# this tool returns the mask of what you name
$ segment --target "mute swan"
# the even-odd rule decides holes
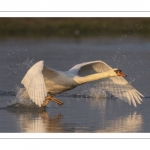
[[[25,95],[30,98],[33,102],[40,107],[45,106],[47,105],[50,100],[55,101],[58,105],[62,105],[64,103],[59,100],[53,97],[53,95],[67,91],[87,82],[89,82],[97,80],[98,85],[102,88],[118,98],[127,102],[131,105],[131,101],[136,108],[136,102],[140,104],[141,104],[142,100],[141,97],[145,97],[139,92],[124,79],[126,75],[122,73],[122,71],[116,68],[113,69],[108,65],[102,61],[98,60],[99,61],[94,61],[78,64],[71,68],[70,70],[66,71],[58,71],[48,67],[44,65],[44,61],[40,61],[35,64],[29,69],[24,77],[21,82],[24,86],[26,89],[23,95]]]

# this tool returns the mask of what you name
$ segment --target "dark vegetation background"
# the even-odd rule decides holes
[[[10,38],[14,37],[31,38],[39,38],[56,37],[71,38],[69,37],[76,38],[83,38],[81,37],[87,38],[91,37],[108,36],[133,36],[150,37],[150,18],[0,18],[0,38]]]

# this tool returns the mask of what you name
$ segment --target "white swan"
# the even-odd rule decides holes
[[[42,106],[46,106],[48,104],[49,100],[51,100],[55,101],[58,105],[62,105],[63,103],[59,100],[53,97],[53,95],[67,91],[72,89],[79,85],[89,82],[97,80],[97,84],[102,88],[121,100],[123,100],[131,104],[131,101],[136,108],[136,102],[140,104],[141,104],[142,100],[141,97],[145,97],[139,92],[125,80],[122,76],[126,76],[119,69],[115,68],[113,69],[108,65],[102,61],[98,60],[99,61],[93,61],[85,63],[78,64],[74,66],[74,67],[67,71],[58,71],[48,67],[44,65],[44,61],[40,61],[33,65],[28,71],[21,82],[24,86],[25,86],[27,95],[29,96],[32,101],[40,107]]]

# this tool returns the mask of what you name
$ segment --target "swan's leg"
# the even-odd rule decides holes
[[[49,99],[45,98],[45,100],[42,105],[43,107],[44,105],[44,107],[48,105],[48,104],[51,99]]]
[[[58,98],[51,97],[51,100],[58,104],[59,106],[63,105],[63,102],[57,99]]]
[[[47,96],[49,97],[46,97],[44,102],[43,102],[42,106],[47,106],[50,100],[54,101],[56,103],[60,106],[63,105],[63,101],[62,103],[61,101],[57,99],[52,96]]]

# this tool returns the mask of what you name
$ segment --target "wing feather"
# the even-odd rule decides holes
[[[73,73],[80,76],[85,76],[96,73],[100,72],[104,72],[109,70],[111,69],[113,69],[104,62],[99,60],[98,61],[94,61],[78,64],[76,65],[69,70],[69,72]]]
[[[44,101],[46,96],[47,96],[45,84],[44,79],[42,72],[44,64],[44,63],[45,62],[41,61],[37,63],[30,68],[26,74],[21,82],[25,87],[29,95],[30,99],[34,102],[40,107],[41,107],[41,106]]]
[[[131,103],[131,101],[136,108],[136,102],[139,103],[141,102],[138,102],[143,100],[140,98],[144,96],[141,93],[137,92],[137,90],[131,85],[122,77],[110,77],[105,79],[99,80],[99,84],[98,82],[97,86],[100,86],[109,92],[116,97],[120,98],[119,99],[129,103],[130,105]],[[104,85],[107,84],[107,86]]]
[[[137,96],[135,92],[132,93],[132,94],[134,98],[135,100],[136,98],[136,100],[140,105],[141,103],[141,102],[138,96],[138,94]]]
[[[135,89],[134,90],[135,92],[142,97],[144,97],[140,92]]]
[[[126,95],[126,101],[127,101],[130,106],[131,104],[131,100],[128,92]]]
[[[131,98],[133,104],[136,108],[136,103],[134,97],[133,96],[133,92],[132,94],[130,90],[129,93],[129,94]]]
[[[107,91],[116,97],[120,98],[119,99],[129,103],[131,106],[131,101],[136,108],[136,102],[140,104],[141,100],[142,101],[141,97],[145,97],[138,91],[129,83],[122,77],[110,77],[108,78],[102,79],[97,81],[96,86],[100,87]],[[83,63],[76,65],[68,71],[75,74],[76,75],[81,76],[85,76],[90,75],[96,73],[100,73],[108,71],[112,68],[104,62],[99,60],[98,61],[94,61],[85,63]]]

